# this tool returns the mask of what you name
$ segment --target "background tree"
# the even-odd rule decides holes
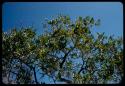
[[[74,83],[77,84],[88,84],[93,83],[91,84],[106,83],[111,83],[111,81],[118,83],[120,82],[123,76],[123,39],[119,37],[115,38],[112,36],[109,37],[105,36],[105,33],[97,33],[97,36],[93,35],[91,28],[95,25],[100,25],[100,20],[95,21],[93,17],[88,16],[84,18],[80,17],[77,18],[75,22],[72,21],[69,16],[61,16],[61,15],[56,18],[52,20],[48,20],[44,25],[44,28],[47,28],[45,33],[42,34],[38,36],[35,31],[31,28],[23,28],[19,30],[15,29],[14,29],[10,32],[6,33],[2,33],[2,67],[2,77],[7,77],[10,84],[12,79],[17,83],[27,83],[31,84],[32,83],[37,84],[44,83],[43,81],[39,79],[39,81],[36,75],[38,71],[35,71],[39,69],[41,72],[41,78],[44,78],[45,75],[52,79],[55,84],[59,81],[72,84]],[[14,76],[14,78],[11,78],[11,76]]]

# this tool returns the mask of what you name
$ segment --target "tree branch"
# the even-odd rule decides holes
[[[67,52],[63,58],[63,60],[60,64],[60,68],[62,68],[64,63],[65,62],[68,55],[74,48],[74,46],[72,49]]]
[[[22,59],[18,58],[20,61],[22,63],[26,65],[32,70],[33,68],[34,76],[36,84],[39,84],[37,80],[36,75],[35,67],[33,67],[23,61]]]
[[[61,59],[62,58],[57,57],[59,56],[53,55],[48,53],[49,56],[57,59],[55,60],[57,61]]]
[[[83,63],[80,70],[79,69],[78,74],[80,74],[84,68],[83,67],[84,63],[83,54],[84,56],[83,52],[81,52],[82,56],[82,61]]]
[[[36,84],[39,84],[37,80],[35,69],[35,67],[33,68],[34,76]]]
[[[78,73],[79,75],[84,68],[83,67],[83,64],[81,68]]]
[[[59,80],[67,83],[70,84],[73,82],[70,80],[68,80],[64,78],[62,78]]]

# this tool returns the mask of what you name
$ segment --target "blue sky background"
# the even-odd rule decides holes
[[[97,32],[105,32],[107,36],[115,34],[114,35],[115,37],[119,36],[123,36],[123,7],[122,3],[118,2],[32,2],[16,2],[18,3],[12,2],[7,2],[9,3],[4,3],[2,6],[2,29],[4,32],[9,30],[15,27],[21,27],[21,26],[25,27],[31,26],[33,25],[36,30],[37,28],[37,33],[40,34],[44,32],[42,28],[42,24],[46,18],[49,19],[51,19],[59,14],[69,15],[73,21],[79,16],[85,17],[87,16],[91,16],[95,18],[96,19],[100,19],[101,21],[101,25],[97,27],[93,27],[92,30],[94,34]],[[47,78],[43,80],[47,83],[50,83],[49,79]],[[39,74],[36,75],[39,76]]]
[[[2,7],[2,27],[3,31],[8,31],[8,29],[12,29],[13,27],[30,26],[34,26],[36,30],[37,28],[37,33],[40,34],[43,32],[42,25],[42,24],[46,18],[49,19],[51,19],[59,14],[69,15],[73,21],[79,16],[85,17],[87,16],[91,16],[95,18],[96,19],[101,19],[101,25],[98,27],[94,27],[93,32],[105,32],[108,36],[113,34],[116,36],[123,36],[123,7],[122,3],[118,2],[16,2],[7,2],[9,3],[4,3]]]

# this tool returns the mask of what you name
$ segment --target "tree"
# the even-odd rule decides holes
[[[117,83],[119,83],[121,80],[123,76],[123,41],[122,37],[119,37],[115,38],[112,36],[109,37],[105,36],[105,33],[97,33],[97,37],[91,32],[91,28],[95,25],[96,26],[100,24],[100,20],[95,21],[93,17],[88,16],[84,18],[79,16],[75,22],[71,20],[69,16],[59,16],[53,20],[49,20],[44,24],[44,28],[47,28],[45,33],[42,34],[38,36],[35,31],[31,27],[18,29],[13,29],[9,32],[7,33],[3,32],[2,35],[2,78],[7,78],[8,83],[12,83],[12,81],[15,81],[15,83],[21,84],[25,83],[30,84],[38,84],[45,83],[38,79],[37,75],[38,69],[41,70],[41,75],[42,79],[46,75],[52,79],[55,84],[59,81],[72,84],[88,84],[111,83],[111,80]],[[5,81],[2,82],[6,83]]]

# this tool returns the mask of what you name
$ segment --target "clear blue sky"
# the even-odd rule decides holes
[[[96,19],[101,19],[101,24],[99,27],[95,27],[93,30],[94,34],[96,32],[104,32],[107,34],[105,35],[110,35],[114,34],[116,36],[123,36],[123,7],[122,3],[118,2],[16,2],[18,3],[12,2],[7,2],[9,3],[4,3],[2,7],[2,27],[3,31],[8,31],[8,29],[10,29],[14,27],[27,26],[34,26],[38,33],[39,34],[43,32],[42,26],[42,22],[44,22],[45,18],[47,18],[49,19],[58,15],[59,14],[69,15],[72,19],[73,20],[74,20],[79,16],[85,17],[87,16],[91,16],[95,18]]]
[[[108,36],[113,34],[117,37],[118,36],[123,36],[123,5],[119,2],[81,2],[57,2],[35,2],[16,2],[18,3],[12,2],[7,2],[9,3],[4,3],[2,6],[2,29],[3,31],[7,31],[15,27],[26,26],[31,26],[33,25],[37,31],[38,34],[43,33],[42,24],[44,22],[45,18],[51,19],[51,18],[56,16],[59,14],[69,15],[70,16],[72,20],[74,20],[79,16],[85,17],[87,16],[91,16],[95,18],[96,19],[101,19],[101,25],[98,27],[94,27],[92,31],[95,33],[98,32],[105,32]],[[46,77],[46,79],[44,79],[48,84],[49,82],[49,81]]]

